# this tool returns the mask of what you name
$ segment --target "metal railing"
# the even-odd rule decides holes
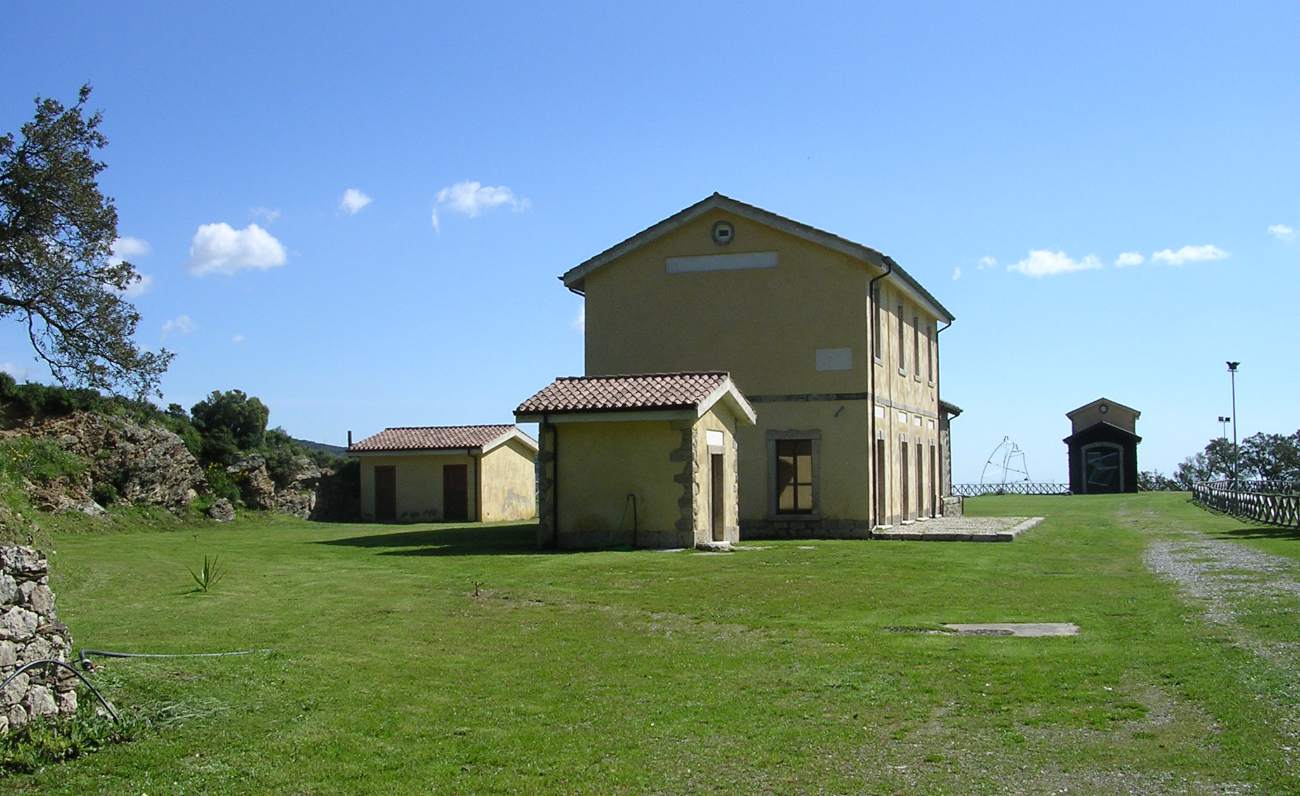
[[[977,497],[987,495],[1065,495],[1071,494],[1069,484],[1057,483],[1020,481],[1022,482],[992,483],[983,484],[977,483],[952,484],[952,494],[966,497]]]
[[[1300,483],[1283,481],[1239,481],[1224,480],[1194,484],[1192,491],[1194,502],[1211,509],[1265,523],[1289,527],[1300,527]]]

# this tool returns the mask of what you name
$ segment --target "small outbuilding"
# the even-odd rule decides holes
[[[755,424],[755,412],[725,371],[560,378],[521,404],[515,412],[517,421],[539,423],[539,544],[544,547],[583,548],[615,546],[670,548],[738,542],[739,522],[736,428]]]
[[[348,454],[360,462],[360,503],[363,520],[382,522],[463,521],[506,521],[536,518],[536,475],[537,443],[512,424],[495,425],[391,427],[348,446]]]
[[[1067,413],[1072,425],[1072,434],[1063,440],[1068,447],[1070,489],[1075,494],[1136,492],[1138,477],[1137,446],[1142,438],[1136,434],[1136,421],[1141,416],[1138,410],[1105,398],[1100,398]]]

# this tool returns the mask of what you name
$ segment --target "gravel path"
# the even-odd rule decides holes
[[[1205,617],[1216,624],[1235,625],[1241,608],[1233,603],[1245,598],[1283,599],[1300,595],[1300,563],[1290,559],[1257,551],[1240,544],[1204,538],[1186,540],[1153,542],[1146,551],[1145,563],[1153,572],[1177,583],[1183,594],[1202,602]]]
[[[1242,621],[1245,613],[1271,612],[1300,613],[1300,561],[1260,552],[1242,544],[1208,538],[1195,531],[1174,539],[1153,541],[1145,552],[1145,565],[1157,575],[1176,583],[1181,593],[1198,608],[1207,621],[1225,631],[1235,644],[1252,653],[1265,665],[1285,673],[1294,672],[1300,664],[1300,650],[1295,642],[1286,642],[1262,638]],[[1283,734],[1300,746],[1300,687],[1291,676],[1284,676],[1282,691],[1260,696],[1275,705],[1281,717]],[[1288,764],[1293,767],[1299,762],[1288,756]]]

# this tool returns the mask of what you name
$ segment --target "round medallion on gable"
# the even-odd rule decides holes
[[[720,245],[728,245],[734,237],[734,227],[729,221],[721,220],[714,223],[711,232],[711,237],[715,244]]]
[[[1098,411],[1102,414],[1107,414],[1109,411],[1109,405],[1103,403],[1098,407]]]

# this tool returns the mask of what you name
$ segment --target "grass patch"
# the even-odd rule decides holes
[[[729,556],[666,555],[652,552],[539,553],[532,525],[343,525],[251,516],[227,525],[200,524],[98,533],[55,532],[54,581],[61,613],[79,645],[127,651],[176,652],[271,648],[276,654],[217,659],[105,660],[100,675],[116,705],[150,715],[174,705],[168,726],[57,766],[7,778],[5,788],[18,792],[424,793],[429,792],[1054,792],[1215,792],[1246,782],[1261,792],[1295,792],[1300,785],[1282,750],[1284,699],[1262,700],[1257,688],[1273,686],[1252,655],[1200,623],[1172,586],[1147,572],[1141,557],[1148,540],[1194,527],[1216,532],[1219,521],[1175,495],[972,499],[970,513],[1047,516],[1044,523],[1010,544],[776,540]],[[1077,637],[1030,639],[924,633],[944,622],[1071,621],[1083,629]],[[217,590],[197,596],[185,567],[215,554],[230,571]]]

